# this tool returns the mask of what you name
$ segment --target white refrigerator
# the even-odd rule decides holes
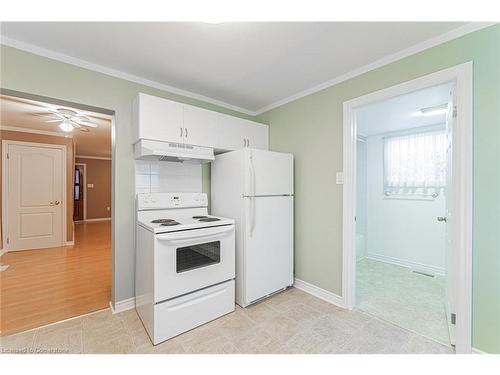
[[[245,307],[293,284],[293,243],[293,154],[245,148],[240,150],[217,155],[211,166],[211,214],[235,219],[236,227],[236,304]]]

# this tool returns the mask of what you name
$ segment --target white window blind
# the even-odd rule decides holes
[[[443,130],[397,136],[393,136],[384,138],[384,179],[385,191],[390,193],[413,192],[417,189],[421,188],[426,189],[431,188],[438,189],[446,186],[446,135],[444,130]]]

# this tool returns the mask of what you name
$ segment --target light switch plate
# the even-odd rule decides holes
[[[341,185],[344,183],[344,179],[343,172],[337,172],[336,175],[336,184]]]
[[[94,188],[94,184],[87,184],[87,188]]]

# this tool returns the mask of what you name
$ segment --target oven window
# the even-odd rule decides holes
[[[184,272],[190,270],[207,266],[214,264],[220,263],[220,241],[216,241],[214,242],[206,243],[188,246],[187,247],[177,248],[176,253],[177,273]]]

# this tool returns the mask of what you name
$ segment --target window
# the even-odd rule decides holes
[[[434,131],[397,136],[393,136],[384,138],[384,186],[385,194],[388,195],[395,193],[413,193],[419,190],[433,189],[436,192],[445,186],[446,182],[446,135],[444,130]]]

